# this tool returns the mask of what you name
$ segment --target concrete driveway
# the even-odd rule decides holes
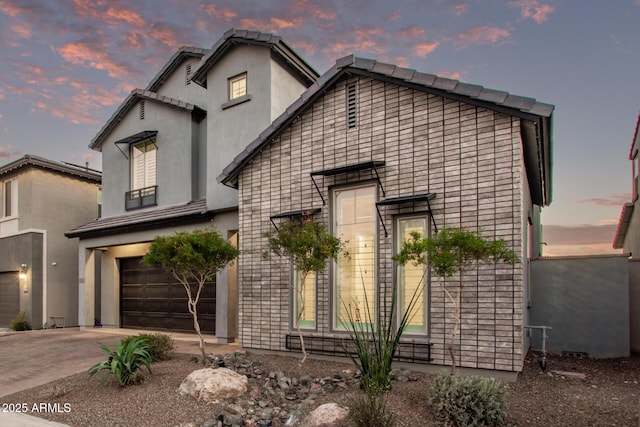
[[[81,331],[76,328],[61,329],[15,332],[5,332],[0,334],[0,397],[54,381],[77,373],[86,372],[93,364],[106,359],[106,354],[100,347],[99,343],[103,343],[112,347],[125,336],[138,334],[146,331],[125,329],[99,328]],[[196,355],[200,353],[197,335],[169,333],[174,339],[178,352]],[[211,345],[216,342],[215,336],[205,336],[206,348],[207,353],[226,353],[239,348],[237,344],[225,345]]]
[[[101,349],[99,342],[112,347],[125,336],[154,331],[146,331],[126,329],[99,328],[82,331],[76,328],[15,332],[0,329],[0,398],[27,389],[61,379],[74,374],[85,372],[94,364],[106,359],[106,353]],[[64,425],[21,413],[0,413],[0,426],[25,427],[66,427]],[[167,333],[174,338],[177,352],[196,355],[200,355],[199,340],[196,334]],[[239,349],[238,344],[217,345],[215,336],[205,335],[206,353],[224,354]]]

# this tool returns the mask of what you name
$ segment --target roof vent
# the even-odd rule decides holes
[[[356,128],[357,124],[357,99],[356,84],[349,84],[347,87],[347,123],[348,129],[352,129]]]
[[[146,101],[142,100],[139,105],[139,119],[142,120],[145,118],[145,102]]]
[[[191,82],[192,66],[191,64],[187,64],[185,68],[185,85],[190,85]]]

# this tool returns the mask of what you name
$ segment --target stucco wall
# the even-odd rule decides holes
[[[531,260],[531,282],[532,302],[530,324],[537,326],[549,326],[553,328],[548,334],[547,350],[553,353],[572,352],[586,353],[591,357],[600,358],[628,356],[630,348],[629,311],[629,277],[627,256],[606,256],[547,258]],[[532,346],[539,349],[541,345],[540,334],[536,332],[531,340]]]
[[[640,204],[637,199],[634,203],[634,208],[625,237],[623,245],[623,253],[629,254],[636,259],[640,259]]]
[[[157,148],[156,159],[157,203],[164,206],[192,201],[193,187],[192,173],[198,176],[198,161],[194,162],[192,147],[194,142],[191,112],[170,107],[157,102],[145,100],[145,115],[142,121],[139,117],[139,102],[133,107],[105,141],[102,146],[103,180],[103,217],[125,213],[125,193],[131,190],[130,175],[131,177],[130,147],[125,145],[118,148],[114,142],[146,130],[158,130],[156,141]]]
[[[27,279],[20,279],[20,311],[24,311],[33,329],[41,329],[44,324],[42,307],[43,299],[43,234],[36,232],[28,232],[0,239],[0,272],[11,272],[20,271],[22,263],[27,265]]]
[[[632,352],[640,353],[640,260],[636,259],[629,260],[629,274],[630,322],[630,348]]]
[[[386,165],[379,170],[387,198],[430,192],[438,194],[430,203],[438,226],[465,226],[482,230],[482,235],[491,239],[503,238],[522,258],[523,209],[528,203],[522,199],[522,158],[519,121],[511,117],[436,96],[365,78],[358,80],[358,128],[350,131],[346,126],[346,86],[344,80],[329,91],[244,169],[239,177],[240,195],[240,336],[243,347],[284,350],[286,333],[291,333],[289,276],[276,262],[263,259],[262,254],[267,245],[262,234],[271,230],[270,215],[300,209],[323,208],[314,218],[329,226],[330,201],[324,206],[309,176],[309,172],[373,160],[386,160]],[[462,331],[457,342],[462,366],[520,371],[522,356],[523,265],[513,266],[486,266],[468,274],[462,299]],[[452,326],[452,308],[435,282],[431,286],[430,335],[415,339],[432,343],[433,363],[449,364],[444,342]],[[386,237],[378,221],[378,280],[381,293],[393,282],[393,236]],[[314,335],[343,336],[330,330],[330,276],[326,271],[318,276],[318,328]],[[370,171],[316,178],[325,200],[330,200],[328,188],[334,185],[363,182],[373,177]],[[427,210],[425,202],[412,205],[388,206],[381,211],[388,230],[392,229],[394,215]],[[454,279],[446,285],[451,292],[457,287]]]

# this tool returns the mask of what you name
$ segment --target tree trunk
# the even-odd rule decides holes
[[[304,309],[304,287],[308,273],[309,272],[303,272],[301,276],[301,280],[299,292],[300,296],[300,307],[296,315],[297,319],[296,326],[300,341],[301,345],[301,350],[303,354],[303,357],[299,364],[302,364],[306,361],[307,353],[305,348],[304,339],[300,327],[300,323]]]
[[[205,341],[202,335],[200,327],[197,316],[197,309],[196,304],[189,300],[189,310],[193,316],[194,328],[199,337],[199,346],[201,351],[202,361],[202,365],[206,365]]]

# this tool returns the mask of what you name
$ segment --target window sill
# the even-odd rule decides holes
[[[251,95],[244,95],[244,96],[237,98],[236,98],[225,103],[221,106],[222,110],[224,110],[249,101],[252,99]]]
[[[19,219],[20,218],[16,215],[14,215],[10,216],[0,217],[0,222],[7,222],[13,220]]]

